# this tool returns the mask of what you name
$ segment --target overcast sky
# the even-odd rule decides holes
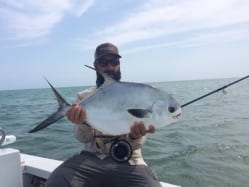
[[[99,44],[105,42],[111,42],[119,46],[121,55],[122,81],[144,82],[169,81],[216,78],[240,77],[249,74],[249,1],[245,0],[126,0],[120,1],[110,0],[0,0],[0,90],[11,89],[21,89],[47,87],[43,75],[57,87],[93,85],[95,81],[95,72],[84,67],[85,64],[92,65],[95,47]]]

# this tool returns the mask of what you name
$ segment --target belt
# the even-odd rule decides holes
[[[124,137],[127,137],[125,136],[109,136],[97,135],[99,136],[95,136],[95,139],[96,147],[100,152],[105,154],[109,154],[110,157],[117,162],[122,163],[127,162],[131,157],[133,152],[132,148],[130,144]],[[100,140],[101,138],[105,138],[104,140]]]
[[[94,135],[95,140],[95,144],[98,151],[99,150],[101,153],[108,154],[112,143],[114,140],[119,138],[119,136],[102,135]]]

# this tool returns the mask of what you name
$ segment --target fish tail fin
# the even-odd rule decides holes
[[[47,82],[51,88],[56,97],[59,106],[57,110],[57,111],[52,114],[46,119],[41,122],[28,132],[31,133],[36,132],[45,128],[54,123],[65,116],[66,114],[66,112],[70,106],[66,101],[52,85],[48,80],[44,77]]]

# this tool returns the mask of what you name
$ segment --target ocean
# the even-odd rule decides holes
[[[146,142],[143,148],[143,155],[145,160],[161,181],[187,187],[249,187],[249,83],[247,79],[241,82],[226,89],[226,92],[219,92],[203,99],[183,108],[182,118],[180,122],[159,129],[153,134],[149,134]],[[28,89],[26,90],[0,91],[0,127],[4,129],[7,134],[12,134],[17,137],[17,141],[8,147],[16,148],[24,153],[57,159],[64,160],[83,149],[84,145],[76,141],[73,136],[73,126],[65,118],[43,130],[32,134],[26,133],[35,125],[57,109],[57,104],[51,89]],[[237,79],[214,79],[210,80],[200,80],[169,82],[149,83],[152,85],[166,91],[172,95],[178,100],[180,104],[183,104],[233,81]],[[58,88],[58,90],[68,102],[73,102],[77,92],[88,88],[83,86],[82,87]]]

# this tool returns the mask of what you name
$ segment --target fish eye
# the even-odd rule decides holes
[[[170,106],[169,108],[168,106],[168,110],[170,113],[174,113],[176,111],[175,107]]]

